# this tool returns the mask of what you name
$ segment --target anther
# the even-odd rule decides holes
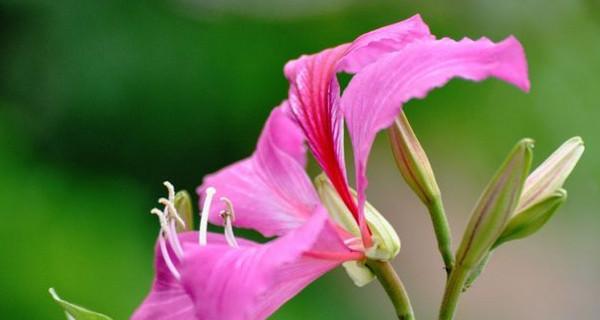
[[[235,213],[233,207],[233,205],[229,199],[225,197],[222,197],[219,199],[225,203],[226,209],[221,211],[220,215],[223,220],[224,224],[224,232],[225,238],[228,244],[232,247],[237,248],[238,244],[235,238],[232,225],[235,218]]]
[[[207,234],[208,220],[210,212],[210,209],[213,197],[216,192],[215,188],[211,187],[208,187],[205,192],[206,195],[204,200],[203,207],[201,214],[201,219],[199,229],[199,244],[202,246],[206,245],[207,241]]]

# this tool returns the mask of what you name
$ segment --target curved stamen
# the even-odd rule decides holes
[[[207,232],[208,220],[210,212],[210,208],[212,201],[213,196],[216,192],[215,188],[210,187],[206,189],[206,196],[203,204],[203,208],[201,214],[201,218],[199,230],[199,244],[202,246],[206,245],[207,241]]]
[[[156,208],[151,210],[151,213],[157,215],[159,218],[160,225],[161,227],[161,231],[169,242],[175,253],[177,258],[180,259],[183,257],[183,250],[179,242],[173,220],[170,224],[168,220],[168,215],[166,211],[162,211]]]
[[[168,181],[164,181],[163,184],[167,189],[168,191],[168,198],[170,202],[174,202],[175,200],[175,189],[173,185]]]
[[[158,202],[168,208],[168,210],[169,216],[177,220],[181,225],[184,229],[186,226],[184,220],[180,217],[174,204],[174,199],[173,201],[163,198],[159,198]]]
[[[158,216],[161,229],[162,230],[166,232],[169,230],[166,216],[164,212],[156,208],[154,208],[151,210],[151,214],[154,214]]]
[[[178,280],[181,278],[179,273],[172,261],[168,252],[162,232],[159,233],[159,245],[163,259],[167,267],[174,277]]]
[[[233,207],[233,205],[229,199],[225,197],[221,197],[220,200],[224,202],[226,206],[226,209],[220,213],[221,216],[224,222],[224,232],[225,238],[229,246],[236,248],[239,247],[234,235],[233,228],[232,224],[235,219],[235,213]]]
[[[170,239],[171,244],[178,259],[179,261],[183,256],[184,252],[178,237],[175,225],[175,221],[173,220],[172,220],[169,225],[170,229],[169,231],[171,236]]]

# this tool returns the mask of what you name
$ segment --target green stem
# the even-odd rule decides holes
[[[469,274],[469,270],[465,268],[460,265],[458,265],[451,273],[449,278],[446,284],[443,301],[440,309],[439,320],[452,320],[459,301],[460,296],[462,292],[466,281]]]
[[[454,257],[452,247],[452,238],[450,229],[442,202],[441,197],[436,197],[427,205],[432,221],[438,245],[439,250],[442,256],[447,274],[450,275],[454,265]]]
[[[377,277],[395,308],[399,320],[414,320],[415,318],[413,310],[409,298],[402,282],[392,266],[390,262],[379,261],[375,260],[368,260],[366,264]]]

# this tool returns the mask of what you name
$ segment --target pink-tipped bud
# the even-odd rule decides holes
[[[389,134],[391,146],[397,166],[401,174],[407,183],[426,206],[431,204],[440,197],[440,191],[428,158],[403,112],[401,112],[393,124],[389,129]]]

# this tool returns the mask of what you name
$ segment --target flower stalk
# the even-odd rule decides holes
[[[367,260],[366,264],[371,271],[376,275],[387,294],[395,309],[395,311],[399,320],[414,320],[415,318],[410,300],[403,283],[389,261]]]
[[[414,132],[404,112],[400,112],[396,118],[394,124],[390,127],[388,132],[392,151],[398,168],[403,178],[427,208],[431,218],[439,250],[443,259],[446,271],[449,276],[454,264],[454,257],[452,247],[452,239],[450,229],[445,212],[440,191],[427,155],[424,150]]]
[[[455,311],[458,305],[459,299],[470,272],[470,270],[461,265],[457,265],[452,271],[448,280],[444,294],[443,301],[439,316],[439,320],[452,320],[454,316]]]
[[[452,246],[452,238],[450,229],[442,202],[441,197],[440,197],[427,206],[432,222],[439,250],[443,259],[447,275],[449,276],[454,267],[455,260],[454,258]]]

